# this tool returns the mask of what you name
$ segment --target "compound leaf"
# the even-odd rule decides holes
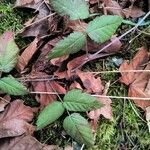
[[[94,41],[98,43],[102,43],[110,39],[112,35],[116,32],[117,29],[121,24],[123,20],[120,16],[115,16],[109,15],[107,16],[103,15],[103,16],[95,18],[94,20],[90,22],[88,26],[86,31],[90,38],[94,40]]]
[[[56,102],[51,103],[44,108],[39,115],[36,123],[37,127],[37,130],[39,130],[52,123],[55,121],[64,113],[65,109],[62,104],[62,103],[58,101],[54,101]]]
[[[60,13],[59,14],[63,16],[63,15],[67,15],[69,16],[71,20],[82,19],[88,18],[89,16],[89,9],[87,3],[86,4],[85,0],[51,0],[51,3],[56,12]]]
[[[28,92],[25,86],[24,86],[14,78],[12,76],[8,76],[8,77],[1,78],[0,81],[0,90],[2,90],[2,91],[11,95],[24,95],[28,93]]]
[[[90,126],[85,118],[84,118],[79,114],[76,113],[72,114],[70,116],[66,117],[63,123],[63,126],[67,133],[68,134],[75,140],[80,144],[84,144],[90,146],[94,144],[94,139],[91,128],[90,127]]]
[[[13,33],[11,32],[5,32],[0,38],[0,71],[8,73],[9,72],[14,68],[17,62],[18,54],[19,50],[13,38]]]
[[[80,90],[75,89],[70,91],[64,96],[64,100],[63,104],[66,109],[70,111],[77,111],[84,112],[89,111],[91,110],[100,108],[102,105],[103,104],[99,104],[101,103],[97,101],[95,97],[91,96],[91,95],[86,93],[82,93],[81,90]]]
[[[85,45],[86,41],[86,35],[82,34],[84,33],[79,32],[75,32],[71,34],[67,37],[57,43],[56,45],[48,55],[48,59],[51,59],[65,55],[67,55],[72,54],[77,52]]]

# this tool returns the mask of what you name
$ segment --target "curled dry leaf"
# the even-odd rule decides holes
[[[46,57],[50,51],[56,44],[61,38],[62,37],[57,37],[59,38],[56,38],[52,40],[50,40],[41,50],[40,48],[41,53],[39,57],[35,63],[33,67],[33,70],[36,70],[37,72],[44,71],[46,67],[50,68],[51,62],[46,59]]]
[[[97,77],[97,78],[92,74],[94,73],[88,72],[83,72],[79,70],[77,70],[76,73],[81,80],[83,84],[87,91],[87,92],[92,93],[102,94],[102,92],[104,88],[102,84],[102,82],[100,78],[101,77]]]
[[[31,59],[33,55],[34,55],[37,50],[38,38],[34,38],[36,39],[31,43],[30,44],[23,52],[19,57],[16,68],[19,72],[24,70],[24,69],[27,65]]]
[[[60,84],[55,81],[50,80],[48,81],[42,81],[42,79],[47,78],[48,80],[49,76],[47,74],[40,72],[35,72],[34,75],[37,78],[41,79],[41,81],[38,81],[34,82],[33,80],[32,84],[34,91],[38,93],[39,92],[36,97],[38,102],[40,102],[41,106],[42,107],[47,105],[57,99],[57,98],[56,94],[53,93],[57,92],[59,94],[65,94],[66,92],[65,88],[63,88]],[[40,92],[47,92],[50,94],[43,94],[41,93],[40,95]],[[45,78],[42,78],[43,77]]]
[[[15,6],[15,7],[20,8],[28,8],[36,10],[38,12],[40,12],[35,16],[37,17],[32,17],[34,18],[29,20],[31,21],[27,21],[29,22],[24,24],[29,24],[23,28],[21,34],[22,36],[27,37],[32,36],[37,37],[37,36],[39,37],[47,35],[49,28],[49,23],[48,18],[47,16],[51,14],[51,12],[48,6],[45,2],[42,1],[44,0],[17,0]]]
[[[0,144],[0,149],[3,150],[60,150],[58,146],[52,145],[46,145],[42,144],[37,140],[33,137],[29,135],[25,136],[26,135],[23,135],[18,137],[7,139],[3,139]]]
[[[110,120],[112,120],[113,116],[112,114],[111,99],[109,98],[97,98],[99,102],[105,105],[99,109],[89,112],[88,115],[89,118],[92,119],[92,126],[95,131],[96,131],[97,125],[100,115],[102,115],[106,118]]]
[[[27,106],[25,106],[21,100],[15,100],[9,104],[5,110],[5,111],[0,114],[0,138],[8,137],[12,137],[22,135],[23,133],[27,133],[31,134],[33,132],[34,128],[31,124],[27,123],[33,120],[33,115],[34,109],[31,108]]]
[[[150,88],[149,86],[150,72],[145,72],[146,70],[150,70],[150,65],[148,64],[145,68],[145,64],[148,63],[149,59],[149,56],[147,51],[143,48],[141,48],[130,63],[126,63],[128,62],[126,61],[121,65],[119,70],[120,70],[122,76],[120,78],[120,82],[125,83],[123,84],[129,85],[128,95],[129,97],[148,98],[150,97],[149,91],[148,89]],[[133,100],[138,107],[140,107],[145,110],[149,105],[150,107],[150,100],[137,99],[133,99]],[[134,71],[132,70],[143,70],[143,72],[131,72],[129,71]],[[122,71],[127,71],[126,70],[130,72],[124,72]]]

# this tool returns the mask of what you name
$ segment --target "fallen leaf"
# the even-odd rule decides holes
[[[31,59],[33,55],[34,55],[37,50],[38,38],[34,38],[36,39],[31,43],[30,44],[23,52],[19,57],[16,68],[19,72],[24,70],[24,69],[27,65]]]
[[[82,91],[82,88],[80,84],[77,82],[75,81],[70,85],[69,90],[76,89],[81,89]]]
[[[39,103],[40,101],[41,107],[42,108],[52,102],[56,100],[57,99],[57,95],[56,94],[52,94],[58,92],[58,94],[65,94],[66,92],[65,88],[63,88],[60,84],[55,81],[50,80],[44,81],[41,80],[41,81],[32,82],[32,84],[34,91],[38,93],[39,91],[39,94],[37,94],[36,98]],[[48,79],[50,77],[46,74],[41,72],[35,72],[34,75],[35,76],[40,79],[40,78],[44,77]],[[41,93],[40,95],[40,92],[47,92],[50,94],[43,94]]]
[[[67,22],[66,26],[74,31],[81,32],[85,32],[86,29],[88,24],[80,20],[71,20]]]
[[[77,70],[76,73],[81,80],[84,86],[87,90],[88,93],[93,93],[102,94],[102,92],[104,88],[102,84],[102,82],[100,78],[101,77],[97,77],[97,78],[92,74],[94,73],[88,72],[83,72],[79,70]]]
[[[34,129],[32,125],[28,123],[28,122],[32,121],[33,117],[33,112],[35,111],[31,108],[27,106],[25,106],[21,100],[16,100],[12,102],[6,107],[6,108],[4,112],[0,113],[0,138],[8,137],[12,137],[22,135],[24,133],[29,133],[33,132]]]
[[[100,115],[102,115],[107,119],[112,120],[113,116],[112,114],[111,99],[109,98],[97,98],[98,101],[101,101],[99,102],[105,105],[99,109],[89,112],[88,115],[89,118],[92,119],[92,125],[94,130],[96,131],[97,125]]]
[[[58,146],[52,145],[46,145],[42,144],[37,140],[33,137],[29,135],[25,136],[27,135],[23,135],[18,137],[6,139],[2,139],[0,145],[0,149],[3,150],[60,150]]]
[[[36,10],[36,12],[40,12],[35,16],[37,17],[32,17],[34,18],[29,20],[31,21],[27,21],[29,22],[24,24],[29,24],[23,28],[21,32],[21,35],[25,37],[40,37],[44,36],[48,34],[49,26],[48,16],[51,14],[50,8],[48,6],[45,2],[45,0],[43,3],[43,0],[30,0],[29,2],[26,0],[17,0],[15,6],[17,8],[28,8]]]
[[[123,13],[125,14],[126,18],[132,17],[133,18],[138,18],[144,15],[146,13],[142,11],[142,9],[135,6],[132,7],[131,5],[129,8],[123,9]]]
[[[36,62],[34,63],[33,70],[36,70],[37,72],[41,72],[45,70],[47,68],[51,69],[52,67],[51,68],[52,63],[46,59],[46,57],[48,54],[56,44],[61,38],[62,37],[57,37],[59,38],[53,38],[55,39],[51,40],[47,43],[46,44],[41,50],[40,48],[41,53]],[[52,72],[54,72],[53,70]]]
[[[132,83],[133,83],[133,82],[139,75],[140,74],[136,72],[132,72],[134,69],[135,70],[142,70],[144,69],[144,65],[143,67],[142,65],[147,63],[149,59],[149,57],[148,53],[144,48],[140,48],[139,50],[133,59],[134,60],[129,61],[131,62],[125,60],[120,67],[119,70],[122,76],[120,77],[120,81],[125,84],[128,85]],[[131,71],[131,72],[123,72],[127,70],[130,71]]]
[[[83,55],[81,56],[80,56],[76,58],[75,58],[68,63],[67,66],[68,70],[67,71],[68,76],[71,77],[75,72],[72,71],[78,67],[87,60],[87,55]]]
[[[108,47],[102,52],[105,53],[114,53],[118,52],[121,48],[122,44],[118,38],[114,36],[111,40],[106,42],[102,44],[98,44],[93,41],[90,39],[89,38],[87,43],[88,51],[89,52],[96,52],[112,42],[113,42],[115,43],[111,44],[112,45]],[[86,50],[85,46],[83,49],[84,50]]]
[[[11,96],[7,96],[7,95],[3,97],[0,97],[0,112],[4,111],[5,106],[10,103],[11,98],[9,97]]]
[[[118,2],[113,0],[104,0],[105,7],[106,11],[107,11],[114,15],[118,15],[124,17],[124,15],[122,11],[122,9]]]
[[[150,65],[148,64],[145,68],[145,64],[148,63],[149,59],[149,56],[147,51],[143,48],[141,48],[130,63],[128,64],[126,60],[122,65],[121,65],[119,70],[120,70],[122,76],[120,78],[120,82],[121,82],[129,86],[128,95],[130,97],[147,98],[149,98],[150,96],[149,91],[148,93],[149,86],[150,72],[144,72],[144,70],[150,70]],[[150,100],[137,99],[133,99],[133,100],[137,106],[142,108],[144,111],[149,105],[150,107]],[[143,70],[143,72],[131,72],[129,71],[132,70]],[[123,71],[127,71],[126,70],[130,72],[123,72]]]

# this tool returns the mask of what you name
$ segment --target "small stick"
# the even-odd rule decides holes
[[[112,96],[98,95],[93,95],[91,96],[102,98],[106,98],[119,99],[127,99],[140,100],[150,100],[150,96],[149,98],[140,97],[142,98],[138,97],[130,97],[116,96]]]

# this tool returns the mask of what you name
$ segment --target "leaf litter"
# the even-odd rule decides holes
[[[71,89],[80,89],[90,94],[101,95],[105,97],[101,98],[97,97],[97,101],[104,105],[100,108],[86,113],[88,118],[95,133],[101,114],[107,119],[111,121],[113,118],[112,107],[111,105],[112,101],[105,92],[105,85],[103,81],[99,76],[95,76],[93,72],[88,71],[84,72],[82,65],[94,59],[101,58],[119,53],[122,49],[123,42],[114,35],[107,35],[110,37],[97,37],[99,34],[90,30],[95,27],[95,20],[89,26],[86,21],[82,21],[77,19],[85,19],[89,17],[89,11],[88,7],[92,5],[99,5],[98,0],[88,0],[89,4],[82,1],[82,5],[85,11],[79,10],[79,14],[73,14],[65,8],[60,12],[58,6],[59,0],[55,2],[53,1],[52,6],[48,1],[36,0],[38,1],[30,0],[31,1],[23,0],[24,1],[17,0],[15,6],[17,8],[34,9],[35,16],[26,22],[24,27],[20,35],[24,37],[34,37],[35,39],[24,50],[18,58],[18,48],[13,40],[13,36],[11,32],[6,32],[1,39],[0,43],[5,44],[4,47],[0,48],[0,56],[3,57],[3,51],[7,53],[7,45],[10,41],[16,50],[15,58],[15,62],[4,71],[8,72],[15,66],[17,57],[18,59],[16,68],[22,79],[25,76],[24,82],[30,91],[30,95],[34,97],[41,105],[37,108],[41,111],[44,107],[56,101],[59,95],[61,96],[66,94]],[[0,137],[4,142],[0,144],[0,149],[10,149],[13,144],[13,149],[25,149],[59,149],[59,147],[51,145],[44,145],[37,141],[33,136],[35,129],[31,122],[33,121],[34,114],[38,110],[23,104],[22,100],[10,100],[10,97],[2,95],[0,99],[0,121],[1,119],[0,128],[1,132]],[[125,60],[119,69],[121,76],[118,80],[128,86],[128,96],[133,98],[134,103],[139,107],[146,111],[146,118],[149,128],[149,112],[150,102],[148,99],[150,95],[149,90],[150,86],[149,75],[149,54],[147,50],[142,47],[131,61],[129,62]],[[136,6],[134,2],[131,2],[131,6],[126,7],[125,2],[124,4],[113,0],[102,0],[103,14],[111,14],[129,18],[138,18],[144,15],[146,13],[138,6]],[[80,45],[74,43],[77,39],[72,36],[72,39],[68,39],[73,43],[71,45],[64,46],[69,32],[81,34],[84,38]],[[48,54],[51,54],[55,49],[59,53],[56,57],[61,56],[60,58],[55,58],[51,55],[51,60],[47,59]],[[104,48],[104,51],[100,53],[95,57],[91,59],[85,52],[88,52],[89,56]],[[70,56],[64,52],[68,48],[69,54],[73,54],[72,50],[79,53]],[[61,17],[62,23],[65,27],[60,28],[59,21]],[[65,14],[69,16],[72,20],[69,22],[67,16],[59,17]],[[91,37],[94,41],[85,36],[85,31]],[[23,72],[26,68],[30,68],[31,72]],[[66,4],[69,9],[75,6]],[[107,47],[114,39],[115,41],[111,46]],[[65,122],[65,127],[67,132],[72,129],[67,128]],[[53,13],[54,9],[61,15]],[[101,34],[105,31],[107,33],[106,29],[102,29]],[[8,41],[5,40],[5,35],[8,36]],[[94,138],[90,140],[89,143],[93,143]],[[116,20],[120,24],[118,16]],[[98,22],[103,18],[97,18]],[[79,119],[83,120],[78,116],[76,122]],[[100,41],[106,43],[95,43]],[[62,57],[61,53],[67,55]],[[78,139],[74,138],[80,143],[79,137]],[[78,114],[71,114],[76,117]],[[65,28],[67,32],[62,32]],[[75,133],[70,133],[73,137]],[[76,1],[74,4],[79,6]],[[37,58],[33,57],[38,54]],[[116,34],[112,30],[111,33]],[[4,64],[0,62],[0,66]],[[147,101],[143,99],[147,97]]]

